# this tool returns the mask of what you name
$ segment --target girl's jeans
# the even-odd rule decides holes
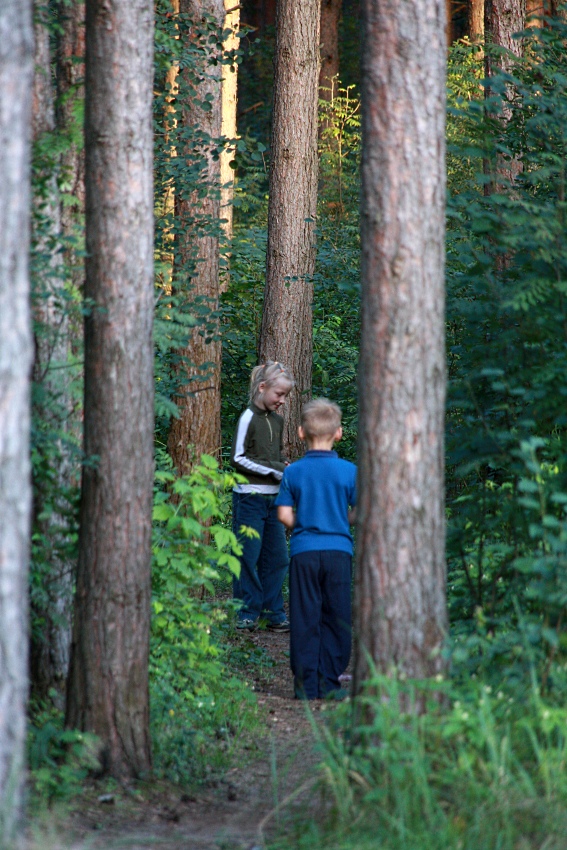
[[[242,605],[239,611],[239,618],[255,620],[264,615],[272,625],[286,620],[283,603],[282,587],[288,568],[288,554],[284,526],[277,520],[277,509],[274,503],[276,495],[263,495],[255,493],[243,493],[233,492],[233,530],[242,546],[243,550],[240,559],[241,572],[239,578],[233,578],[233,595],[236,600],[241,600]],[[242,526],[253,528],[259,536],[249,537],[240,531]]]

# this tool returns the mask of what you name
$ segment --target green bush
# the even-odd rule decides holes
[[[220,638],[233,613],[233,602],[218,593],[222,574],[226,579],[239,570],[239,544],[226,523],[229,491],[237,480],[233,475],[220,471],[216,460],[205,455],[189,475],[176,478],[165,455],[160,453],[154,509],[152,624],[150,669],[151,715],[155,768],[157,774],[184,782],[202,779],[208,771],[224,765],[244,731],[256,723],[256,698],[248,686],[229,671],[225,662],[226,646],[221,645]]]

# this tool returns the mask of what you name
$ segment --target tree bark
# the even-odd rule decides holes
[[[361,223],[362,259],[362,333],[359,378],[359,487],[357,548],[355,690],[359,691],[370,672],[366,652],[379,671],[420,678],[434,675],[445,668],[440,652],[447,628],[445,591],[444,438],[445,367],[444,348],[444,216],[445,194],[444,144],[445,98],[445,1],[363,0],[362,129],[363,133]]]
[[[42,390],[35,393],[33,416],[39,430],[48,428],[49,445],[45,452],[41,441],[35,446],[51,472],[46,485],[45,467],[34,482],[34,531],[39,531],[45,543],[42,561],[50,567],[42,577],[42,592],[38,600],[32,595],[33,618],[43,624],[40,635],[32,633],[30,670],[32,693],[43,700],[54,693],[57,705],[63,709],[70,648],[74,564],[68,556],[70,525],[70,505],[61,494],[70,489],[72,476],[79,473],[72,465],[68,443],[60,436],[72,428],[73,409],[69,383],[69,312],[64,295],[64,268],[61,254],[54,246],[60,246],[62,233],[58,162],[54,153],[45,160],[35,161],[35,169],[41,171],[41,179],[35,182],[36,192],[33,199],[35,211],[32,243],[35,260],[32,284],[35,327],[35,352],[33,374],[35,385]],[[43,2],[35,2],[35,45],[32,125],[34,144],[55,131],[55,103],[47,9]]]
[[[11,847],[20,824],[23,791],[28,683],[28,615],[27,592],[31,496],[29,446],[30,414],[29,374],[32,360],[32,344],[29,301],[30,193],[30,154],[33,60],[32,0],[4,0],[0,5],[0,184],[0,790],[0,846]]]
[[[64,0],[59,0],[58,9],[58,28],[56,62],[57,102],[56,122],[60,132],[71,133],[77,126],[77,107],[84,94],[85,17],[85,3],[78,0],[73,0],[70,4]],[[74,204],[64,204],[61,211],[63,231],[68,236],[77,235],[77,216],[80,220],[84,214],[84,151],[81,145],[71,141],[62,156],[62,169],[66,187],[75,200]],[[82,289],[84,277],[84,267],[75,270],[73,280]]]
[[[526,0],[485,0],[484,7],[484,30],[487,43],[506,49],[513,55],[509,58],[502,54],[496,58],[488,52],[485,57],[487,77],[491,77],[497,64],[505,71],[509,71],[513,64],[513,56],[520,57],[523,49],[522,40],[513,38],[514,34],[524,30],[526,18]]]
[[[217,315],[219,298],[219,238],[220,208],[219,193],[220,169],[216,146],[221,133],[221,66],[214,48],[204,56],[196,91],[192,91],[187,74],[180,84],[180,92],[184,92],[179,120],[185,128],[196,128],[209,138],[201,147],[205,167],[202,179],[207,191],[203,197],[199,192],[176,191],[175,204],[179,226],[182,231],[176,256],[178,268],[174,270],[174,286],[179,290],[181,277],[186,276],[185,268],[194,260],[195,265],[187,295],[203,318],[193,330],[187,348],[178,353],[185,359],[180,371],[180,396],[177,401],[180,417],[172,422],[168,438],[168,450],[180,474],[186,474],[201,454],[219,455],[221,446],[220,427],[220,384],[221,348],[219,324]],[[221,31],[225,16],[223,0],[180,0],[180,12],[189,16],[198,27],[205,16],[212,16]],[[205,224],[195,226],[195,209]],[[199,104],[207,98],[211,109],[205,110]]]
[[[66,721],[67,725],[96,733],[103,740],[102,766],[116,776],[136,776],[151,768],[148,698],[148,675],[152,490],[153,484],[153,213],[152,164],[153,0],[88,0],[86,25],[85,138],[87,260],[85,294],[89,311],[85,323],[85,412],[84,441],[86,460],[83,470],[77,586]]]
[[[221,188],[220,213],[225,242],[229,249],[232,238],[233,228],[234,172],[231,164],[234,160],[235,152],[234,146],[225,146],[220,157],[220,176]],[[221,134],[226,139],[235,139],[237,135],[237,99],[238,65],[222,65],[221,104]],[[224,39],[223,50],[225,56],[238,51],[240,41],[238,34],[240,23],[240,6],[232,0],[224,0],[225,15],[224,29],[231,33]],[[228,284],[228,271],[224,276],[222,287],[223,292]]]
[[[485,53],[485,71],[488,83],[485,88],[485,97],[488,102],[492,96],[490,81],[499,67],[506,73],[512,73],[516,57],[520,58],[523,53],[523,40],[512,37],[525,29],[526,20],[526,0],[485,0],[484,13],[484,26],[487,49]],[[498,152],[493,168],[494,175],[490,182],[485,183],[485,194],[500,193],[509,190],[513,185],[515,179],[522,170],[522,162],[520,158],[506,159]],[[513,98],[512,86],[507,85],[507,93],[501,98],[499,119],[504,125],[510,120],[511,114],[507,101]],[[500,256],[498,262],[499,267],[506,267],[509,258]],[[504,48],[505,52],[496,53],[489,49],[489,45],[499,48]]]
[[[260,362],[270,359],[283,362],[291,371],[297,383],[287,406],[284,440],[291,459],[302,453],[302,445],[297,434],[301,405],[310,397],[312,374],[312,277],[315,265],[315,230],[318,164],[317,153],[317,111],[319,56],[319,24],[320,0],[305,0],[301,4],[291,0],[280,0],[276,22],[276,41],[268,215],[267,272],[259,351]]]
[[[319,77],[319,98],[328,101],[332,101],[337,93],[339,69],[339,25],[342,6],[342,0],[321,0],[320,40],[321,62]]]
[[[484,0],[469,0],[468,7],[468,31],[469,37],[472,42],[478,42],[483,40],[484,36]]]

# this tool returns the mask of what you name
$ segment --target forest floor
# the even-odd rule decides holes
[[[237,640],[250,641],[271,656],[274,665],[245,670],[245,678],[254,683],[259,705],[265,719],[258,745],[243,762],[233,766],[222,776],[190,793],[162,781],[131,788],[121,787],[110,795],[97,783],[86,789],[62,818],[44,818],[31,826],[26,850],[117,850],[124,848],[137,850],[260,850],[269,836],[287,836],[283,846],[294,847],[294,837],[308,818],[323,814],[324,803],[316,786],[318,756],[312,722],[320,724],[334,704],[317,700],[307,704],[294,698],[288,655],[289,635],[260,630],[238,636]]]

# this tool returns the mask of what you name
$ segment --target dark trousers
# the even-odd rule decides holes
[[[283,599],[282,587],[288,568],[288,552],[284,526],[277,520],[277,509],[274,503],[276,496],[233,492],[233,529],[242,547],[242,553],[240,557],[240,576],[233,579],[233,597],[242,603],[238,617],[255,620],[263,615],[273,624],[282,623],[286,618]],[[258,534],[251,538],[241,531],[242,525],[254,529]]]
[[[294,681],[295,695],[300,698],[314,699],[323,697],[340,688],[339,677],[345,670],[349,662],[351,649],[351,589],[352,557],[343,551],[324,550],[300,553],[291,558],[289,585],[290,591],[290,660]]]

